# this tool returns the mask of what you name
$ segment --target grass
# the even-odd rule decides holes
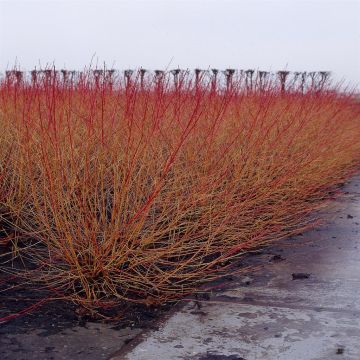
[[[326,205],[338,186],[360,168],[360,110],[351,95],[328,88],[303,92],[295,87],[285,92],[272,80],[260,89],[247,89],[240,79],[234,79],[227,89],[215,91],[213,83],[180,76],[176,87],[172,86],[169,77],[149,79],[145,84],[136,74],[126,84],[101,77],[94,82],[91,71],[85,72],[79,81],[71,85],[61,80],[55,71],[34,82],[3,80],[0,86],[0,185],[1,244],[11,244],[13,255],[28,264],[24,269],[13,268],[8,261],[8,250],[3,250],[1,271],[10,272],[52,289],[60,297],[94,308],[109,306],[124,301],[153,305],[177,299],[198,289],[200,285],[226,272],[228,261],[258,247],[304,230],[315,224],[314,211]]]

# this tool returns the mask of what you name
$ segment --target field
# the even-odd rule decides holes
[[[0,82],[0,272],[51,290],[54,298],[72,301],[91,309],[108,308],[122,302],[154,305],[178,299],[199,289],[202,284],[228,273],[233,259],[257,248],[303,231],[318,224],[316,212],[340,192],[339,186],[360,168],[360,106],[351,93],[321,82],[288,81],[286,72],[279,72],[280,80],[227,71],[223,82],[216,72],[209,77],[198,71],[194,76],[176,71],[171,74],[156,72],[154,77],[141,70],[135,73],[125,72],[124,78],[116,78],[112,70],[87,70],[75,78],[53,70],[33,72],[31,80],[23,79],[16,70]]]

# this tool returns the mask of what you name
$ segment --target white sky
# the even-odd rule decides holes
[[[142,66],[150,69],[170,67],[190,68],[231,67],[240,69],[255,68],[266,70],[332,70],[337,79],[344,78],[354,84],[360,84],[360,0],[339,0],[335,1],[321,0],[304,1],[298,0],[259,1],[201,0],[178,0],[68,1],[0,0],[0,71],[13,67],[16,60],[23,69],[29,70],[35,66],[55,63],[57,67],[65,67],[69,69],[80,69],[89,64],[93,56],[100,66],[106,61],[107,66],[122,69]]]

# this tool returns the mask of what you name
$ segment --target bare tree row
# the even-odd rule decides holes
[[[162,70],[156,70],[152,71],[141,68],[136,70],[129,69],[121,71],[113,69],[93,69],[85,71],[63,70],[50,70],[52,69],[38,70],[35,69],[29,72],[17,70],[10,70],[5,72],[5,81],[11,84],[17,84],[26,83],[39,84],[45,82],[58,81],[68,87],[83,81],[91,82],[95,87],[105,83],[110,86],[122,83],[127,86],[135,82],[139,83],[141,87],[150,86],[162,86],[166,85],[176,89],[181,87],[185,84],[193,84],[197,88],[208,88],[209,84],[212,91],[225,90],[229,90],[233,88],[244,89],[249,91],[270,89],[276,85],[282,92],[294,90],[302,92],[324,90],[330,83],[330,71],[297,72],[283,71],[272,72],[250,69],[245,70],[227,69],[223,70],[215,69],[204,70],[200,69],[189,70],[173,69],[168,71]]]

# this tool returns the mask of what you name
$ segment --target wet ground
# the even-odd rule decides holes
[[[255,256],[248,256],[240,263],[259,266],[258,270],[250,274],[229,276],[208,296],[182,302],[175,306],[151,309],[119,310],[119,318],[122,311],[128,312],[126,321],[106,322],[92,320],[85,314],[80,314],[74,305],[57,302],[48,303],[26,315],[0,325],[0,360],[58,360],[62,359],[77,360],[163,360],[330,360],[335,359],[360,360],[360,176],[356,176],[344,188],[345,196],[335,202],[335,206],[327,212],[327,225],[294,238],[287,239],[270,248],[257,252]],[[27,299],[29,294],[25,292],[22,296],[0,295],[0,317],[9,312],[9,304],[14,312],[34,303],[35,299]]]
[[[94,314],[85,313],[83,308],[78,307],[73,304],[60,301],[51,301],[38,308],[7,322],[0,323],[0,360],[96,360],[107,359],[143,331],[147,329],[155,329],[154,319],[160,318],[170,310],[170,305],[154,308],[135,306],[110,310],[112,315],[119,319],[104,320]],[[0,294],[0,316],[23,310],[27,305],[36,303],[36,297],[30,289],[23,290],[14,298]],[[43,297],[45,293],[39,292],[38,297]],[[29,299],[24,296],[31,296]]]
[[[69,302],[59,301],[43,301],[53,294],[37,287],[23,284],[17,279],[11,278],[0,274],[0,360],[84,360],[96,360],[107,359],[118,350],[125,345],[145,329],[155,328],[154,319],[160,318],[174,307],[168,304],[156,307],[149,307],[138,305],[120,304],[115,308],[104,310],[99,314],[90,312],[83,308]],[[9,315],[15,317],[8,320]],[[106,320],[104,316],[110,320]]]

